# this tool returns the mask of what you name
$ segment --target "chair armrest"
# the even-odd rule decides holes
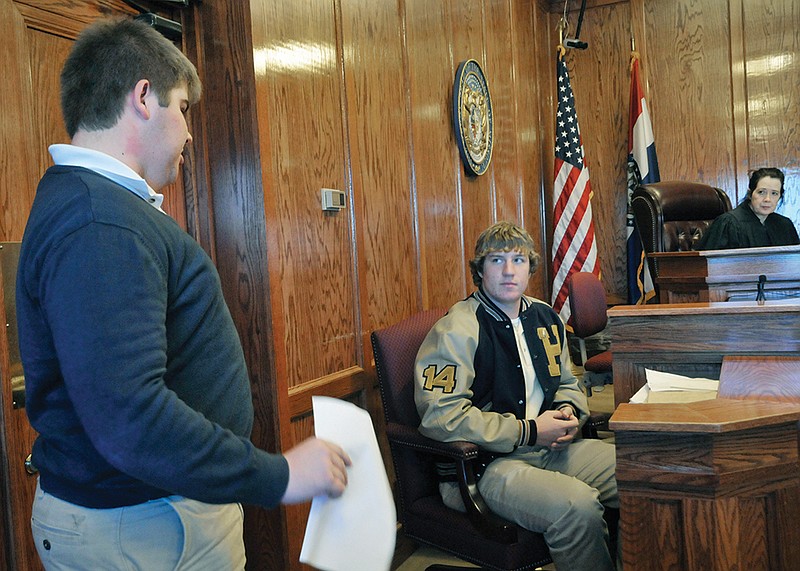
[[[387,423],[386,429],[387,437],[390,442],[413,448],[419,451],[434,455],[443,456],[454,461],[463,460],[461,461],[477,459],[480,450],[478,446],[472,443],[464,441],[452,442],[440,442],[423,435],[415,428],[395,423]]]
[[[386,430],[389,443],[405,446],[421,452],[451,460],[456,463],[457,480],[466,512],[471,522],[485,535],[503,543],[514,543],[517,539],[517,526],[499,517],[490,510],[478,489],[475,474],[475,465],[479,460],[480,448],[476,444],[464,441],[448,442],[440,442],[424,436],[415,428],[394,423],[387,423]]]

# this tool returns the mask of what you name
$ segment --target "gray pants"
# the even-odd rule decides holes
[[[493,461],[479,482],[478,487],[488,506],[498,515],[532,531],[543,533],[557,569],[567,571],[613,571],[615,566],[608,549],[608,531],[603,515],[604,507],[619,508],[619,502],[615,477],[615,450],[613,445],[599,440],[578,440],[562,451],[553,452],[543,448],[521,447],[511,454]],[[442,483],[440,489],[445,504],[455,509],[464,510],[457,483]]]

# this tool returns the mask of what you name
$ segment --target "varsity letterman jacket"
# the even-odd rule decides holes
[[[525,418],[526,394],[524,375],[511,320],[479,289],[466,299],[455,304],[435,325],[425,339],[418,353],[415,366],[415,399],[421,422],[419,429],[422,434],[439,441],[469,441],[490,452],[503,454],[511,452],[518,446],[535,444],[537,433],[535,419]],[[537,378],[544,392],[544,401],[539,413],[570,404],[582,423],[588,415],[588,403],[572,371],[564,324],[552,308],[542,301],[526,296],[521,299],[520,317]]]

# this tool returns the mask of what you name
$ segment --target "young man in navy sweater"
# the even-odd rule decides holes
[[[62,111],[72,145],[54,145],[49,149],[55,163],[41,179],[24,236],[18,270],[17,305],[20,347],[26,379],[27,414],[38,434],[31,459],[40,472],[31,525],[38,553],[47,569],[242,569],[245,563],[240,502],[265,506],[304,501],[320,493],[338,497],[346,487],[349,458],[337,445],[311,438],[282,455],[259,450],[248,440],[254,419],[249,382],[241,344],[221,291],[219,277],[209,257],[161,208],[163,197],[157,191],[177,179],[184,147],[191,142],[184,114],[200,97],[201,86],[195,67],[173,44],[145,24],[128,19],[96,21],[79,36],[62,70]]]

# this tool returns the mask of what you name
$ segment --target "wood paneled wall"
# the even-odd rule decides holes
[[[368,333],[425,307],[447,306],[472,290],[466,261],[479,231],[498,218],[521,221],[539,241],[544,263],[532,284],[530,293],[548,299],[552,195],[553,86],[555,31],[563,3],[502,0],[432,2],[425,0],[271,2],[252,0],[251,6],[255,81],[266,226],[277,397],[289,411],[278,421],[284,447],[312,433],[310,394],[324,394],[352,399],[376,411]],[[766,3],[731,0],[723,10],[715,0],[626,1],[590,0],[580,37],[589,42],[589,50],[567,52],[592,179],[598,246],[607,292],[620,300],[626,297],[625,231],[629,69],[632,33],[640,52],[663,178],[698,180],[726,188],[735,202],[742,197],[747,168],[774,161],[793,176],[799,156],[791,138],[795,131],[797,77],[795,16],[789,0]],[[451,112],[452,79],[459,61],[476,58],[485,70],[493,97],[496,133],[492,164],[486,175],[475,178],[464,175],[452,133]],[[345,191],[349,208],[337,214],[321,213],[318,192],[324,186]],[[305,511],[294,507],[287,515],[291,552],[298,551]],[[780,87],[755,72],[757,64],[781,73]],[[794,205],[790,183],[785,209]],[[577,13],[568,13],[574,31]]]
[[[282,441],[288,445],[312,434],[310,395],[321,394],[351,399],[378,413],[368,336],[372,330],[392,323],[424,307],[449,306],[472,290],[466,259],[479,232],[499,218],[523,220],[544,247],[541,213],[541,136],[536,117],[540,106],[536,98],[537,54],[530,30],[547,15],[527,2],[493,1],[481,2],[365,2],[314,0],[307,2],[251,2],[256,101],[261,146],[275,364],[278,389],[285,381],[289,416],[281,420]],[[470,57],[482,62],[493,96],[495,127],[494,165],[488,175],[475,178],[464,174],[452,132],[451,103],[453,80],[458,63]],[[320,188],[342,189],[347,195],[347,209],[333,214],[320,211]],[[299,552],[306,506],[286,510],[292,554]],[[546,282],[540,278],[533,289],[545,296]]]

